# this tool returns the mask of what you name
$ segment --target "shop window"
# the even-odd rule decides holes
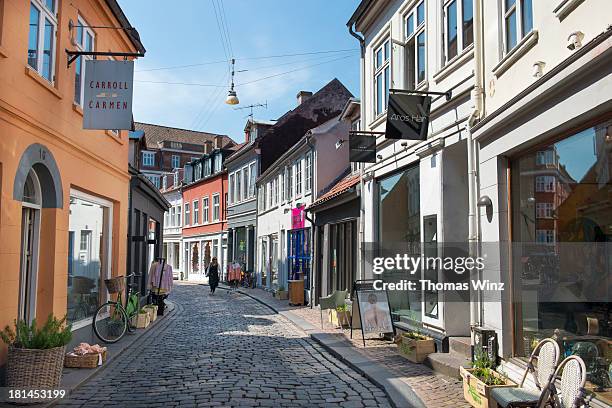
[[[415,166],[379,180],[378,207],[379,242],[383,245],[379,248],[379,256],[394,256],[398,253],[405,253],[411,256],[421,256],[421,243],[419,179],[419,167]],[[421,300],[419,294],[414,291],[408,293],[397,291],[389,291],[389,302],[394,320],[407,319],[413,323],[420,323],[422,319],[421,312]],[[419,271],[412,275],[407,270],[390,270],[384,272],[380,277],[386,282],[399,282],[403,279],[417,281],[421,279]]]
[[[38,72],[41,76],[50,82],[54,82],[54,67],[56,54],[55,45],[55,36],[57,25],[56,2],[51,0],[46,1],[36,0],[32,0],[30,4],[29,32],[28,39],[28,65]]]
[[[83,18],[80,15],[77,19],[76,33],[74,41],[77,51],[94,51],[94,44],[95,34],[87,25]],[[84,93],[83,81],[85,77],[85,61],[91,59],[91,56],[79,56],[75,62],[75,85],[74,102],[78,105],[82,106]]]
[[[95,312],[97,307],[108,298],[105,290],[101,285],[102,281],[110,276],[111,244],[111,218],[112,204],[103,200],[73,190],[70,197],[68,272],[67,315],[68,321],[79,326],[81,322],[87,322]],[[80,242],[74,242],[76,237]]]
[[[533,28],[533,13],[532,0],[504,0],[504,13],[503,17],[504,25],[504,30],[505,52],[507,53],[514,49],[520,40],[528,34]]]
[[[310,228],[305,228],[303,229],[288,231],[288,240],[287,247],[288,251],[287,255],[288,261],[288,278],[291,280],[295,280],[304,279],[304,287],[309,288],[311,249],[310,240]]]
[[[565,355],[577,354],[584,360],[587,368],[587,390],[594,392],[597,397],[611,404],[612,379],[610,375],[612,364],[612,327],[610,295],[612,270],[612,206],[612,182],[610,170],[612,161],[612,120],[582,131],[521,156],[512,162],[512,200],[513,260],[513,279],[516,329],[514,337],[515,347],[519,356],[528,356],[536,343],[546,337],[556,337]]]

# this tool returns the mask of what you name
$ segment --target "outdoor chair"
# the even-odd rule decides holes
[[[577,408],[583,406],[585,394],[584,386],[586,381],[586,367],[584,362],[580,357],[573,355],[564,359],[555,372],[554,376],[555,380],[561,373],[560,389],[557,389],[553,380],[550,384],[550,392],[553,408]],[[537,408],[545,407],[548,401],[544,400]]]
[[[321,318],[321,326],[323,329],[323,310],[335,309],[340,306],[346,305],[346,296],[348,291],[344,290],[342,291],[335,291],[330,295],[326,297],[322,297],[319,299],[319,303]],[[350,322],[346,322],[347,324]]]
[[[539,342],[531,354],[521,381],[518,388],[508,387],[492,388],[491,395],[498,405],[504,408],[529,407],[534,407],[538,406],[539,401],[548,399],[549,389],[548,385],[553,378],[556,369],[560,359],[560,350],[557,342],[549,338]],[[531,376],[537,389],[534,390],[524,387],[525,380],[529,374]],[[533,364],[537,362],[537,366]]]

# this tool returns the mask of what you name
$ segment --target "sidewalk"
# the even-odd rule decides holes
[[[437,374],[424,365],[412,363],[400,355],[395,344],[376,339],[366,340],[366,347],[364,349],[360,331],[353,331],[353,339],[350,338],[350,329],[341,329],[333,327],[327,319],[327,313],[323,313],[323,330],[319,310],[315,308],[289,306],[287,300],[279,300],[270,293],[261,289],[250,289],[240,288],[240,292],[266,305],[292,322],[338,358],[358,371],[383,388],[397,407],[432,407],[436,408],[451,407],[469,407],[470,405],[464,400],[461,380]]]

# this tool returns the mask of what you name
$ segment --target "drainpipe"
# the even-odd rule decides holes
[[[477,152],[471,129],[484,116],[484,86],[483,63],[483,33],[482,0],[474,0],[474,74],[475,82],[471,97],[474,105],[473,110],[468,120],[467,137],[468,183],[468,235],[469,253],[471,257],[478,257],[480,252],[479,243],[480,234],[479,230],[477,201],[478,197]],[[470,299],[470,326],[472,334],[474,328],[482,325],[482,294],[479,289],[476,294],[476,299]],[[482,273],[478,270],[478,276],[473,278],[480,279]]]
[[[358,254],[359,258],[358,262],[359,270],[358,279],[362,280],[365,279],[364,251],[365,233],[365,213],[364,174],[364,163],[359,163],[360,175],[360,198],[359,241],[359,249]],[[360,59],[360,124],[361,122],[360,131],[365,119],[365,39],[354,31],[354,23],[350,22],[348,25],[349,34],[359,41],[361,54]]]
[[[314,272],[313,268],[314,248],[314,238],[315,240],[314,231],[315,227],[314,220],[308,217],[308,212],[304,210],[305,219],[309,221],[311,225],[310,232],[310,248],[312,254],[310,258],[310,267],[309,300],[309,304],[310,308],[313,308],[314,300]],[[311,159],[310,173],[311,183],[311,193],[312,201],[316,200],[315,191],[315,151],[314,146],[311,141],[313,135],[309,132],[306,136],[306,143],[310,149]]]

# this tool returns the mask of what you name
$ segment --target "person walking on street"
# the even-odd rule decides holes
[[[216,257],[213,257],[209,266],[207,270],[206,275],[209,279],[210,293],[214,294],[217,287],[219,283],[219,265]]]

